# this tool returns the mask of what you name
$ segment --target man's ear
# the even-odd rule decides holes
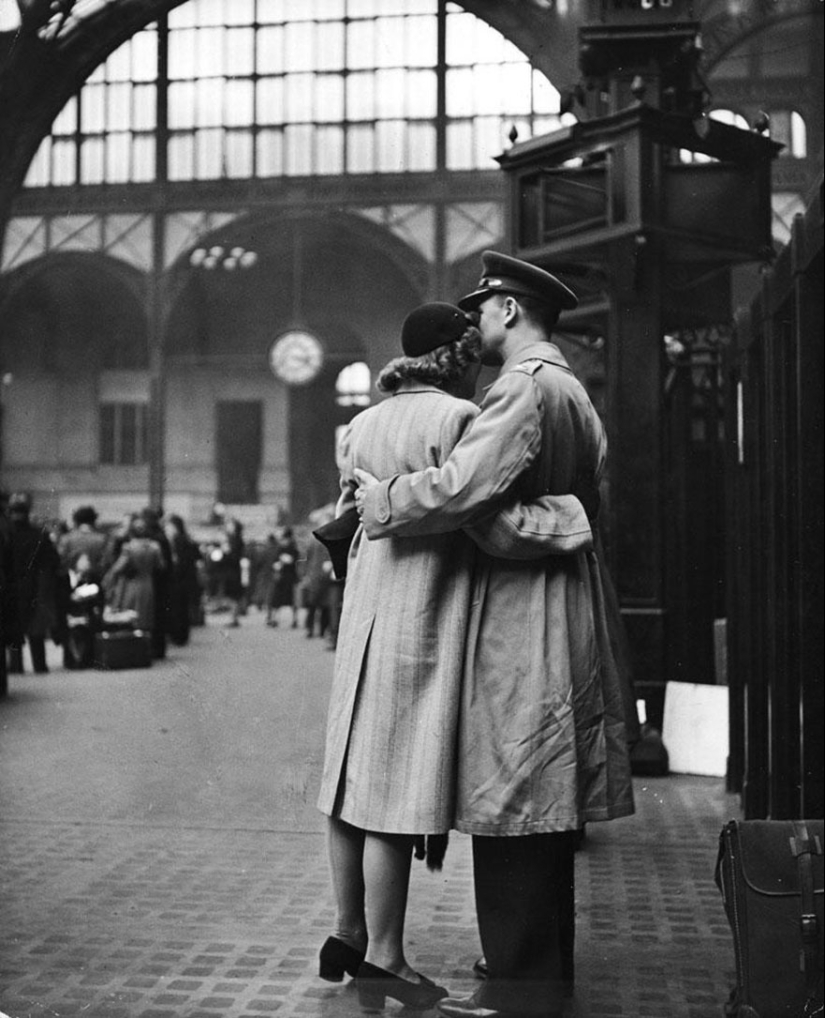
[[[518,317],[519,307],[517,302],[514,297],[507,295],[504,302],[504,323],[505,327],[511,327],[515,324]]]

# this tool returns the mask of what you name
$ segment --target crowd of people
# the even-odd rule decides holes
[[[63,646],[63,666],[72,669],[85,665],[72,640],[72,618],[82,610],[95,612],[98,620],[127,618],[136,629],[150,634],[153,659],[165,658],[169,644],[180,647],[188,644],[192,628],[204,624],[208,613],[226,614],[228,626],[238,626],[251,609],[265,613],[268,626],[305,626],[307,638],[320,637],[334,650],[340,595],[327,552],[311,536],[299,543],[291,526],[279,527],[262,541],[246,539],[242,523],[230,518],[218,531],[196,540],[181,517],[147,507],[129,514],[117,525],[101,525],[94,505],[81,505],[73,512],[71,522],[38,520],[28,493],[13,493],[0,498],[0,637],[5,675],[23,672],[27,663],[35,673],[48,673],[47,641]]]
[[[61,612],[77,583],[93,578],[110,611],[133,611],[161,658],[168,639],[183,645],[205,610],[224,610],[232,627],[253,607],[265,613],[267,625],[305,626],[337,648],[318,806],[325,816],[336,921],[320,950],[319,975],[334,982],[352,974],[363,1010],[380,1011],[388,997],[418,1011],[434,1007],[444,1018],[559,1018],[575,982],[574,854],[587,824],[630,815],[634,809],[629,749],[639,734],[617,606],[598,540],[599,489],[607,455],[604,429],[587,394],[550,338],[559,314],[576,306],[576,296],[551,273],[497,252],[485,252],[479,286],[455,306],[438,301],[413,310],[403,324],[400,355],[381,371],[377,387],[389,397],[355,416],[338,444],[341,498],[310,517],[311,536],[302,548],[291,527],[282,527],[261,543],[246,541],[241,523],[229,520],[220,539],[198,546],[180,518],[144,508],[110,533],[99,532],[92,507],[78,508],[71,529],[51,534],[30,522],[31,503],[23,494],[10,497],[1,566],[16,576],[18,613],[5,634],[11,668],[19,670],[24,637],[36,671],[45,671],[44,639],[61,639]],[[405,956],[404,930],[412,856],[439,869],[451,829],[471,835],[478,927],[483,953],[473,968],[483,982],[469,997],[456,997],[415,970]],[[471,400],[482,363],[501,367],[479,406]]]

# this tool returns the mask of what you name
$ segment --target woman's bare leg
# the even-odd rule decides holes
[[[328,857],[337,910],[335,936],[361,952],[365,951],[367,944],[367,931],[364,902],[365,896],[363,866],[365,832],[337,818],[328,817],[327,840]]]
[[[363,868],[366,892],[366,913],[369,942],[366,959],[369,963],[412,981],[417,981],[417,976],[407,963],[404,954],[403,941],[413,843],[413,837],[409,835],[396,835],[367,832],[364,845]]]

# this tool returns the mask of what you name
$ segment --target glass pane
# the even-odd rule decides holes
[[[255,70],[255,36],[253,28],[236,28],[228,31],[226,35],[226,60],[228,71],[233,77],[240,77],[252,75]]]
[[[198,0],[193,4],[196,14],[196,23],[201,26],[218,26],[223,25],[225,21],[224,0]]]
[[[450,14],[447,19],[446,36],[446,62],[448,67],[457,67],[474,64],[476,57],[474,43],[476,18],[468,13],[463,12],[455,14]]]
[[[375,147],[374,130],[370,125],[351,127],[347,133],[347,173],[364,173],[373,172],[375,168],[375,160],[374,151]]]
[[[256,173],[258,177],[281,176],[283,172],[283,135],[281,130],[260,130],[257,136],[256,147]]]
[[[375,66],[374,54],[375,50],[375,44],[374,21],[352,22],[348,25],[347,42],[348,65],[352,68],[369,68]]]
[[[195,57],[197,33],[192,29],[170,32],[168,52],[169,72],[170,79],[191,79],[196,77]]]
[[[223,79],[212,78],[214,79],[201,79],[195,83],[196,124],[200,127],[220,126],[222,122],[223,114],[223,96],[225,83]]]
[[[536,114],[558,114],[560,106],[560,93],[540,71],[532,71],[533,93],[533,109]]]
[[[301,71],[311,71],[314,66],[313,62],[314,54],[314,24],[306,22],[287,24],[285,32],[284,66],[286,70]]]
[[[201,77],[218,76],[224,75],[224,30],[219,28],[206,28],[197,33],[197,76]]]
[[[458,121],[447,124],[446,133],[446,158],[447,168],[451,170],[464,170],[469,169],[473,166],[472,154],[473,156],[472,142],[473,138],[471,121]]]
[[[80,94],[81,106],[81,120],[83,133],[99,133],[103,131],[105,126],[105,103],[107,86],[103,85],[85,86]],[[58,125],[55,124],[54,133],[59,135]]]
[[[475,111],[480,114],[497,114],[502,112],[503,93],[502,88],[501,74],[502,68],[497,65],[482,65],[474,68],[473,75],[474,80],[473,89],[475,100]]]
[[[529,116],[532,108],[531,98],[532,71],[529,64],[525,63],[504,65],[501,69],[501,111],[513,115]]]
[[[241,178],[250,178],[253,174],[253,143],[251,131],[228,131],[225,138],[226,150],[226,169],[228,177]]]
[[[132,81],[154,81],[157,76],[157,34],[153,31],[142,31],[132,38]]]
[[[403,67],[405,63],[405,20],[397,17],[393,18],[383,17],[375,21],[376,61],[376,67]]]
[[[316,25],[316,69],[321,70],[341,70],[344,65],[344,26],[340,22]]]
[[[322,174],[342,174],[344,170],[343,156],[344,148],[344,133],[342,128],[338,126],[327,126],[316,129],[316,161],[315,172]]]
[[[197,179],[216,179],[221,177],[223,149],[223,130],[201,130],[196,133],[196,155]]]
[[[80,183],[87,184],[97,184],[104,182],[104,169],[105,149],[103,140],[99,138],[92,138],[84,141],[81,147],[81,176]],[[54,154],[59,155],[56,145]],[[61,179],[60,183],[69,182]]]
[[[107,93],[107,108],[106,127],[108,131],[125,130],[130,129],[132,125],[131,110],[131,85],[128,83],[109,85]]]
[[[286,100],[285,123],[306,122],[312,120],[313,100],[313,89],[314,77],[309,74],[291,74],[286,79]]]
[[[195,101],[196,87],[195,82],[170,83],[168,91],[168,121],[171,129],[195,127]]]
[[[231,2],[225,4],[224,15],[224,23],[228,25],[252,25],[255,19],[255,9],[254,0],[231,0]]]
[[[156,85],[137,85],[133,91],[132,121],[134,129],[141,130],[150,130],[156,128]]]
[[[313,128],[309,125],[288,126],[285,131],[286,147],[286,165],[285,170],[288,175],[309,175],[312,170],[312,158]]]
[[[247,126],[252,124],[254,119],[254,97],[253,82],[249,80],[228,80],[225,85],[225,124],[233,126]]]
[[[406,45],[404,62],[408,67],[435,66],[437,58],[437,19],[433,17],[411,17],[405,19],[405,35]]]
[[[266,24],[279,23],[284,20],[284,7],[283,0],[258,0],[257,7],[257,19],[260,24]]]
[[[377,171],[382,172],[400,172],[405,169],[407,126],[403,121],[383,121],[376,124],[377,147]]]
[[[284,67],[283,54],[283,46],[284,32],[281,27],[266,27],[259,29],[257,34],[256,49],[257,70],[259,74],[276,73],[282,72]]]
[[[506,145],[504,139],[511,126],[509,122],[505,125],[499,118],[486,118],[480,117],[475,120],[474,159],[474,168],[487,169],[495,167],[494,158],[502,153]],[[529,133],[519,130],[520,137],[529,137]]]
[[[315,98],[313,114],[316,121],[331,121],[338,122],[344,119],[344,80],[342,76],[329,74],[320,76],[315,79]]]
[[[192,133],[172,135],[169,140],[168,153],[168,174],[170,180],[189,180],[194,179],[194,141]]]
[[[168,20],[170,29],[178,30],[191,27],[195,25],[197,20],[195,9],[197,5],[194,3],[187,3],[169,11],[168,16]]]
[[[131,77],[132,67],[132,63],[131,42],[127,42],[122,45],[109,56],[106,61],[106,80],[110,82],[121,81],[129,81]]]
[[[474,95],[473,91],[474,83],[473,72],[469,67],[456,70],[448,70],[446,76],[446,115],[451,118],[471,116],[474,108]]]
[[[375,78],[376,104],[376,116],[380,119],[401,118],[405,116],[406,76],[404,70],[383,70],[376,73]]]
[[[147,182],[155,179],[155,138],[151,135],[136,135],[133,140],[133,151],[132,180],[136,182]]]
[[[52,142],[51,137],[45,137],[41,143],[29,167],[25,180],[25,186],[29,187],[44,186],[50,182],[50,175],[49,170],[51,163],[51,154]]]
[[[53,143],[52,154],[52,181],[57,185],[76,184],[76,158],[77,150],[74,141],[68,142],[57,140]],[[99,143],[101,150],[103,145]]]
[[[406,76],[407,100],[407,115],[416,118],[431,118],[436,116],[437,110],[437,76],[435,71],[407,71]]]
[[[78,99],[72,96],[67,102],[54,121],[52,127],[52,133],[56,135],[65,134],[74,134],[77,129],[78,105]],[[101,115],[101,125],[102,123],[102,113]]]
[[[347,95],[346,100],[346,113],[347,119],[355,121],[360,120],[372,120],[375,115],[375,96],[374,77],[373,73],[357,73],[348,75],[346,82]]]
[[[282,78],[262,78],[257,83],[256,117],[259,124],[281,124],[284,119],[284,84]]]
[[[474,21],[475,44],[474,63],[499,63],[505,59],[503,38],[497,31],[477,17]]]
[[[131,135],[124,133],[109,135],[106,140],[106,183],[121,183],[128,182],[130,178],[130,165]]]
[[[434,124],[420,123],[413,123],[408,126],[409,144],[409,155],[407,169],[411,171],[425,172],[435,170],[436,166],[436,130]]]
[[[309,0],[306,6],[308,7],[307,15],[317,20],[342,20],[346,13],[345,4],[345,0]]]

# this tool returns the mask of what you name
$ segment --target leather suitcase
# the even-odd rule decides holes
[[[779,821],[729,821],[721,831],[715,876],[734,938],[737,984],[724,1011],[731,1018],[812,1018],[823,1015],[823,820]]]
[[[98,632],[95,636],[93,654],[94,667],[103,670],[132,669],[148,667],[152,664],[152,649],[150,633],[140,630],[131,629]]]

